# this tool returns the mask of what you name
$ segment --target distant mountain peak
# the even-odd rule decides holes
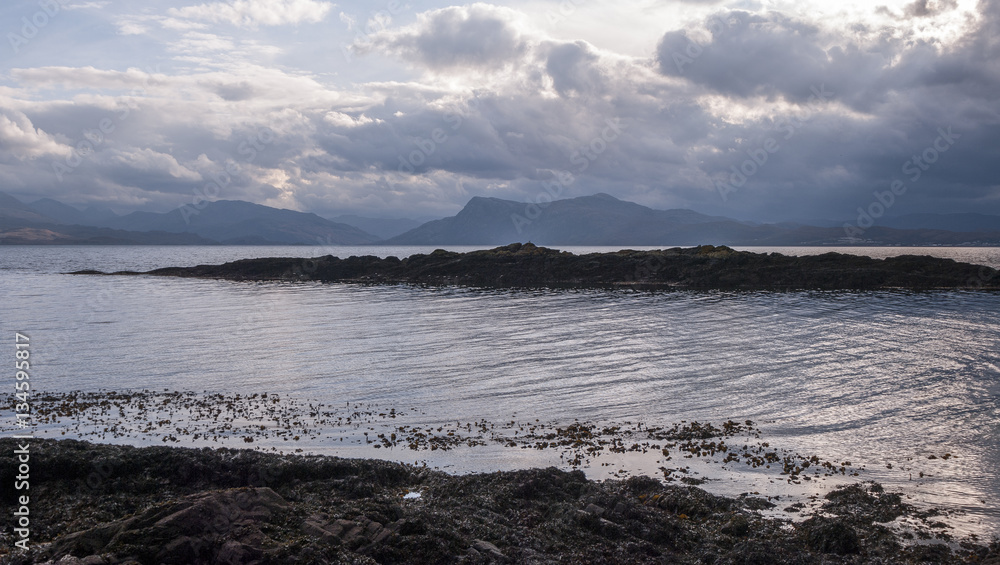
[[[505,245],[511,242],[533,242],[540,245],[625,246],[659,246],[668,247],[700,244],[781,246],[796,245],[844,245],[844,233],[841,228],[796,225],[756,224],[718,216],[710,216],[688,209],[660,210],[616,198],[606,192],[552,201],[544,205],[479,196],[473,197],[457,215],[427,223],[384,242],[388,244],[413,245]],[[919,230],[893,230],[878,226],[867,231],[867,244],[909,245],[959,243],[972,239],[955,231],[929,233]],[[989,226],[992,218],[964,216],[943,219],[948,221]],[[985,242],[1000,240],[1000,229],[992,233],[981,233],[974,241]]]
[[[0,193],[0,219],[6,219],[35,222],[36,223],[50,221],[52,219],[41,213],[14,197],[1,191]]]

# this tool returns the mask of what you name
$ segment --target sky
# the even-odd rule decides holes
[[[627,0],[615,3],[580,0],[455,4],[434,1],[214,0],[4,0],[0,13],[0,190],[26,201],[49,197],[74,205],[160,211],[212,200],[242,200],[325,215],[428,218],[452,215],[475,195],[539,203],[601,192],[659,209],[682,208],[756,221],[853,220],[863,211],[890,216],[921,212],[1000,214],[1000,0],[787,1],[783,0]]]

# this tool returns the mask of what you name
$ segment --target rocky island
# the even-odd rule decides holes
[[[728,247],[710,245],[650,251],[623,250],[611,253],[576,254],[528,244],[517,243],[492,249],[462,253],[440,250],[399,259],[395,257],[355,256],[343,259],[329,255],[312,259],[290,258],[246,259],[223,264],[163,268],[141,273],[123,271],[110,274],[125,275],[139,274],[248,281],[289,280],[374,284],[460,285],[490,288],[530,288],[557,287],[750,290],[1000,289],[1000,278],[996,269],[937,257],[907,255],[881,259],[837,253],[795,257],[775,253],[765,254],[734,250]],[[90,269],[72,274],[108,274]]]

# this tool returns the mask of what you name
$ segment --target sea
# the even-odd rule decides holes
[[[144,271],[160,267],[211,264],[252,257],[405,256],[433,251],[434,247],[54,246],[0,246],[0,355],[15,361],[15,332],[29,338],[31,402],[38,406],[72,399],[80,408],[27,419],[29,432],[40,438],[73,438],[138,445],[223,446],[295,453],[390,459],[461,473],[555,466],[603,480],[643,474],[667,480],[664,468],[693,479],[708,491],[729,495],[751,494],[776,500],[776,514],[794,500],[819,505],[824,492],[842,483],[871,480],[905,494],[909,503],[940,510],[953,535],[1000,535],[1000,294],[974,291],[772,292],[718,292],[560,289],[505,290],[404,285],[380,286],[302,282],[240,282],[159,277],[70,275],[80,269]],[[728,440],[835,462],[847,472],[816,474],[812,480],[791,480],[781,469],[724,461],[721,454],[688,457],[676,450],[668,456],[651,443],[635,440],[636,449],[591,451],[574,459],[572,445],[546,449],[524,440],[530,430],[609,429],[643,430],[695,422],[717,425],[750,420],[757,432]],[[1000,248],[745,248],[749,251],[803,256],[834,251],[882,258],[901,254],[929,255],[1000,268]],[[0,404],[0,435],[23,433],[14,410],[15,371],[10,363],[6,400]],[[444,437],[442,443],[388,442],[393,433],[413,439],[415,430]],[[561,247],[573,253],[615,251],[619,248]],[[205,410],[211,402],[224,403],[228,412]]]

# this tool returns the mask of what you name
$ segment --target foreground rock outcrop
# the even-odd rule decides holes
[[[581,471],[565,472],[554,468],[459,476],[383,461],[276,455],[253,451],[98,445],[72,440],[32,440],[32,550],[12,552],[12,515],[0,515],[3,540],[0,564],[217,563],[850,563],[997,562],[1000,546],[964,543],[950,547],[940,543],[909,545],[886,524],[899,517],[919,515],[900,498],[869,482],[831,491],[821,513],[798,523],[761,516],[760,510],[774,504],[758,497],[723,498],[689,486],[673,486],[645,477],[599,483],[588,481]],[[0,465],[0,491],[5,509],[13,506],[13,466]],[[9,454],[16,446],[3,438],[0,448]]]
[[[630,251],[579,255],[527,244],[517,243],[489,250],[460,253],[441,250],[405,258],[365,256],[342,259],[330,255],[312,259],[290,258],[247,259],[224,264],[165,268],[142,273],[151,275],[239,280],[301,280],[379,284],[466,285],[480,287],[628,287],[682,289],[759,290],[815,289],[820,290],[924,289],[1000,289],[1000,278],[996,269],[933,257],[905,255],[882,260],[837,253],[798,257],[735,251],[729,248],[708,245],[686,249],[676,248],[653,251]],[[95,271],[80,271],[73,274],[106,274]],[[141,274],[132,272],[120,272],[112,274]]]

